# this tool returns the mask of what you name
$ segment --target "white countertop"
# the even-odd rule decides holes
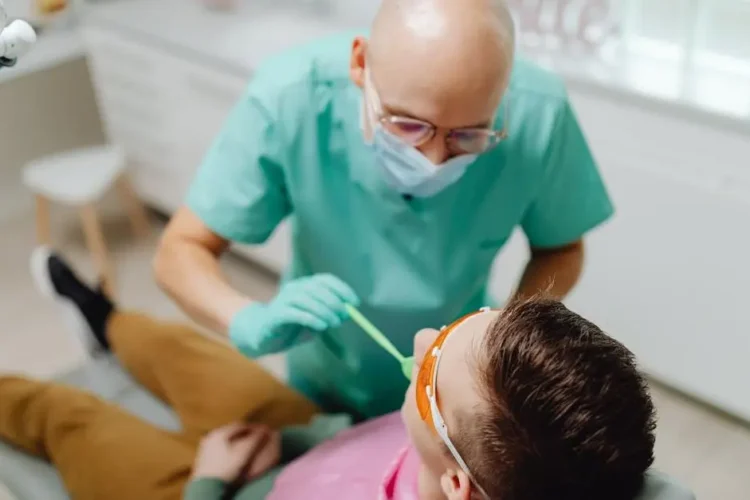
[[[313,13],[299,6],[299,2],[277,1],[273,8],[263,4],[274,4],[260,0],[240,0],[241,6],[230,12],[209,10],[201,5],[199,0],[121,0],[113,2],[88,6],[85,18],[86,23],[100,25],[157,43],[195,59],[202,59],[206,64],[222,66],[231,71],[249,76],[260,61],[270,54],[326,35],[367,26],[366,21],[358,22],[339,13]]]
[[[33,47],[27,54],[19,59],[14,67],[0,69],[0,84],[29,74],[51,68],[69,61],[82,57],[85,53],[83,41],[76,31],[59,29],[42,33]]]
[[[233,12],[212,11],[203,7],[198,0],[120,0],[87,7],[86,22],[96,24],[159,44],[194,60],[201,59],[208,65],[215,65],[233,73],[249,76],[258,62],[270,54],[318,37],[349,29],[365,28],[377,4],[368,0],[332,0],[333,8],[328,12],[300,7],[299,0],[237,0],[242,5]],[[750,77],[706,70],[688,72],[682,67],[649,57],[622,56],[616,63],[608,65],[596,60],[559,57],[539,61],[554,69],[564,77],[571,89],[606,95],[654,110],[667,112],[737,132],[750,134]]]

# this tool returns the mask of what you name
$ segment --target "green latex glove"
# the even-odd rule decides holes
[[[284,285],[274,299],[268,303],[253,303],[238,312],[231,321],[229,332],[229,336],[233,345],[244,354],[250,357],[257,357],[286,350],[301,340],[303,331],[321,332],[340,326],[343,320],[348,319],[347,304],[359,304],[359,299],[354,291],[346,284],[332,275],[323,274],[294,280]]]

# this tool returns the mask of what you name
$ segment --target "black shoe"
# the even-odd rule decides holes
[[[46,247],[39,247],[33,253],[31,259],[31,272],[38,290],[44,295],[54,299],[63,305],[73,319],[71,326],[80,337],[90,354],[110,349],[106,329],[108,320],[115,308],[113,303],[99,287],[93,289],[82,282],[71,268],[62,258]]]

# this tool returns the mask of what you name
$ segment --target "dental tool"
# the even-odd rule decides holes
[[[387,337],[353,306],[347,304],[347,311],[351,319],[377,343],[397,360],[401,366],[402,372],[406,378],[410,380],[412,376],[412,371],[414,364],[414,357],[404,357]]]

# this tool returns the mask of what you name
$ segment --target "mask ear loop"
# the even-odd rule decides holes
[[[375,116],[378,112],[375,109],[380,107],[379,98],[375,92],[370,74],[370,70],[366,66],[365,72],[361,114],[360,121],[360,128],[362,129],[366,144],[372,144],[377,124]]]
[[[373,83],[370,69],[367,66],[365,69],[365,100],[368,105],[374,113],[378,114],[382,113],[382,104]]]
[[[382,117],[383,112],[382,103],[373,83],[371,72],[368,67],[365,68],[364,97],[364,101],[367,124],[369,131],[370,139],[374,135],[376,127],[381,126],[380,118]]]

